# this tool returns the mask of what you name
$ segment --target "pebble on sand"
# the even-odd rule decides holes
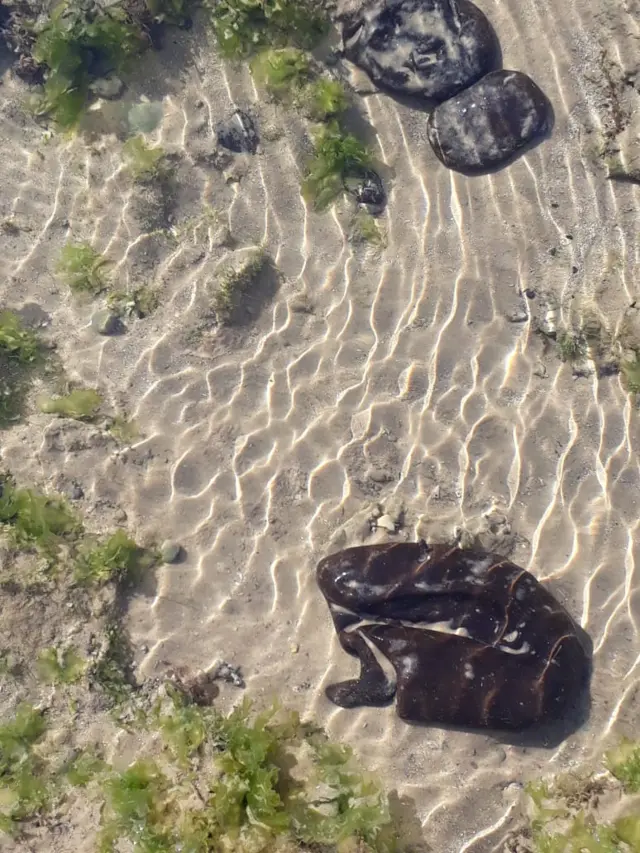
[[[182,547],[177,543],[170,540],[165,540],[161,546],[161,558],[164,563],[170,564],[178,561],[182,553]]]
[[[91,328],[100,335],[109,336],[114,334],[118,331],[120,323],[118,316],[107,308],[98,310],[91,316]]]

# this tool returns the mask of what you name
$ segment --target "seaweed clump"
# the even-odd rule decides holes
[[[210,11],[212,23],[221,54],[226,58],[237,59],[247,57],[264,47],[284,47],[292,44],[303,49],[311,49],[317,45],[328,31],[328,19],[313,4],[304,0],[209,0],[206,4]]]
[[[35,61],[45,68],[45,79],[41,94],[34,99],[33,108],[37,115],[51,117],[61,129],[70,129],[76,126],[89,97],[91,81],[112,71],[122,72],[131,58],[143,49],[145,42],[142,30],[121,3],[102,4],[75,0],[63,0],[52,11],[43,25],[38,27],[32,54]]]
[[[104,274],[104,268],[108,261],[87,242],[69,242],[62,248],[56,268],[57,274],[69,287],[74,292],[95,295],[106,289],[108,284]]]
[[[83,389],[79,388],[71,391],[65,395],[39,400],[39,407],[42,412],[48,414],[53,414],[63,417],[84,421],[92,420],[97,413],[102,403],[102,396],[94,389]]]
[[[19,315],[11,311],[0,311],[0,429],[7,427],[19,420],[24,411],[26,395],[29,389],[34,369],[41,360],[42,348],[37,336],[33,331],[25,327]]]
[[[104,542],[89,546],[81,547],[75,561],[74,576],[77,582],[84,584],[96,584],[114,581],[120,584],[128,584],[140,578],[143,573],[157,562],[157,555],[151,550],[141,547],[121,529],[111,534]]]
[[[217,277],[217,288],[213,296],[213,306],[218,322],[223,325],[233,324],[241,321],[243,315],[250,308],[249,303],[254,303],[260,300],[263,295],[260,285],[263,278],[273,278],[273,271],[271,259],[263,248],[258,248],[251,251],[242,262],[236,265],[228,265]]]
[[[117,850],[119,841],[146,839],[140,850],[171,851],[178,849],[189,851],[261,850],[306,844],[322,844],[324,850],[350,844],[361,851],[391,851],[397,839],[385,797],[378,787],[354,768],[349,749],[327,743],[319,733],[303,725],[295,712],[284,712],[276,706],[256,715],[246,700],[226,717],[212,708],[196,707],[188,696],[169,683],[168,688],[169,705],[160,699],[152,716],[171,757],[182,773],[178,776],[158,761],[142,757],[121,774],[114,774],[105,785],[106,800],[101,837],[101,850]],[[307,780],[294,780],[285,770],[294,754],[307,762],[309,773]],[[315,789],[320,782],[326,795],[317,799]]]
[[[287,101],[301,108],[314,121],[325,122],[340,115],[347,109],[348,103],[347,95],[344,85],[338,80],[314,74],[309,56],[302,50],[290,47],[262,50],[251,61],[252,73],[257,82],[278,100]]]
[[[319,211],[324,210],[345,191],[345,180],[350,172],[370,166],[372,159],[371,154],[363,143],[352,134],[344,131],[335,119],[328,123],[319,125],[314,134],[315,154],[308,166],[307,173],[303,181],[302,192],[305,199],[313,203],[314,208]]]
[[[587,343],[585,335],[581,329],[577,331],[565,331],[558,334],[557,339],[558,351],[563,362],[573,362],[581,360],[586,356],[587,350]]]
[[[135,135],[124,143],[122,152],[126,170],[135,182],[148,183],[155,181],[164,181],[169,177],[170,171],[166,153],[161,146],[148,146],[141,135]]]
[[[0,478],[0,531],[5,532],[16,547],[36,550],[52,556],[57,554],[62,543],[76,538],[83,529],[79,520],[62,497],[45,495],[29,488],[18,488],[10,475],[4,473]]]
[[[610,774],[568,774],[549,781],[540,781],[528,784],[525,789],[530,802],[530,826],[525,830],[526,848],[541,853],[628,853],[640,850],[640,815],[636,798],[629,796],[640,792],[640,745],[625,739],[619,746],[609,751],[605,757],[605,764]],[[616,792],[616,799],[621,799],[621,806],[612,820],[599,813],[599,805],[607,792]]]

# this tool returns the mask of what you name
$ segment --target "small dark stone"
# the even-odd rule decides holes
[[[359,204],[380,212],[386,203],[386,195],[383,183],[379,175],[372,169],[368,167],[351,167],[344,173],[344,184],[347,191],[352,194]]]
[[[44,66],[37,63],[31,55],[25,54],[20,56],[14,63],[12,68],[15,75],[30,85],[40,85],[44,80]]]
[[[84,496],[84,492],[81,486],[77,484],[73,484],[70,494],[70,498],[73,500],[81,500]]]
[[[526,297],[529,299],[534,299],[536,295],[536,291],[530,288],[527,288],[524,292]]]
[[[469,86],[498,65],[500,51],[496,35],[484,14],[470,0],[375,0],[345,23],[343,30],[346,57],[367,72],[376,85],[400,94],[416,96],[432,101],[443,101]]]
[[[557,253],[557,248],[553,247],[549,249],[549,254],[553,257],[555,257]]]
[[[427,125],[428,137],[434,151],[443,164],[449,168],[468,173],[483,171],[506,164],[517,152],[549,128],[552,115],[551,105],[545,95],[529,77],[518,71],[500,70],[492,72],[466,90],[435,108],[429,117]]]
[[[577,274],[579,270],[579,269],[577,266],[573,265],[572,268],[572,272],[573,274]]]
[[[259,142],[259,138],[255,122],[246,112],[237,109],[227,121],[220,123],[216,129],[217,140],[220,145],[236,153],[256,153]]]

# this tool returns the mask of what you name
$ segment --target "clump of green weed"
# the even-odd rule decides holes
[[[640,792],[640,744],[625,738],[617,747],[606,753],[605,762],[608,769],[624,786],[627,791],[631,793]]]
[[[315,154],[309,165],[302,186],[303,197],[312,203],[316,210],[324,210],[345,191],[344,182],[345,175],[351,168],[368,166],[371,161],[371,156],[366,146],[351,133],[345,133],[335,119],[326,124],[320,125],[314,134]]]
[[[585,357],[587,352],[587,342],[583,331],[565,331],[558,334],[557,341],[558,351],[562,361],[569,362],[579,361]]]
[[[42,680],[55,684],[71,684],[77,682],[82,676],[86,668],[86,661],[72,649],[60,650],[50,646],[38,655],[37,666],[38,674]]]
[[[74,243],[69,241],[62,249],[56,269],[57,274],[69,287],[73,292],[84,292],[94,295],[106,289],[108,283],[104,274],[104,268],[108,261],[87,242]]]
[[[42,412],[48,414],[53,414],[63,417],[79,420],[90,420],[95,417],[102,403],[102,396],[94,389],[76,389],[65,395],[53,398],[41,399],[38,406]]]
[[[141,50],[144,44],[142,33],[120,3],[102,4],[86,4],[72,0],[62,0],[51,12],[39,28],[32,53],[36,62],[45,66],[45,80],[42,92],[32,104],[37,115],[51,116],[62,129],[70,129],[76,126],[88,99],[91,80],[108,69],[122,70],[130,58]]]
[[[305,802],[304,807],[296,816],[296,834],[303,842],[311,844],[340,844],[349,840],[360,840],[373,849],[384,849],[393,842],[393,831],[387,798],[374,780],[353,769],[352,750],[347,746],[330,743],[316,735],[309,740],[312,749],[317,782],[325,788],[326,793],[321,802]]]
[[[147,183],[166,180],[170,173],[166,153],[161,146],[148,146],[141,135],[137,135],[128,139],[123,146],[122,153],[126,171],[134,181],[141,183]]]
[[[264,47],[280,47],[293,44],[304,49],[310,49],[319,43],[328,30],[328,19],[304,0],[211,0],[207,4],[210,9],[213,26],[221,54],[228,59],[245,57]]]
[[[155,311],[160,303],[160,298],[158,292],[149,287],[144,285],[136,288],[129,292],[123,291],[114,291],[108,295],[107,302],[112,311],[122,317],[127,316],[135,316],[139,319],[145,318]]]
[[[138,426],[134,420],[130,419],[123,415],[116,415],[111,421],[107,428],[110,434],[119,442],[123,444],[131,444],[138,438],[140,434]]]
[[[15,833],[20,822],[44,809],[50,801],[51,789],[46,775],[44,761],[32,750],[45,733],[46,727],[43,713],[26,704],[21,704],[17,709],[14,718],[0,726],[0,830],[10,834]]]
[[[310,63],[307,55],[301,50],[294,48],[289,47],[278,49],[269,49],[262,51],[255,56],[251,63],[251,70],[257,82],[265,87],[274,96],[281,99],[286,97],[291,98],[300,91],[310,76]]]
[[[97,660],[89,669],[89,677],[92,684],[98,685],[115,706],[120,706],[131,697],[133,689],[137,686],[133,672],[133,651],[130,643],[121,626],[115,622],[107,626],[105,633],[105,644]]]
[[[353,221],[351,239],[357,242],[366,242],[376,246],[384,246],[385,242],[385,236],[380,227],[375,217],[365,210],[359,210],[355,215]]]
[[[348,103],[345,88],[340,81],[323,77],[310,84],[307,88],[305,95],[309,108],[310,115],[314,120],[323,122],[340,115],[346,110]]]
[[[13,312],[5,310],[0,312],[0,348],[7,358],[18,361],[23,364],[32,364],[38,358],[40,347],[37,335],[32,331],[25,328],[19,316]]]
[[[131,839],[140,853],[167,853],[177,849],[175,836],[170,827],[170,782],[154,761],[147,759],[137,761],[121,774],[112,776],[105,785],[106,803],[99,849],[103,853],[116,850],[118,840],[122,837]]]
[[[241,306],[244,299],[270,261],[269,257],[263,249],[259,248],[251,252],[243,263],[237,268],[230,267],[221,272],[218,277],[218,287],[213,297],[213,307],[219,322],[223,324],[231,322],[235,313]]]
[[[129,583],[136,580],[157,562],[157,555],[152,551],[142,548],[122,530],[117,530],[103,542],[92,547],[81,547],[75,561],[74,576],[77,582],[84,584],[98,584],[114,581],[121,583]]]
[[[625,387],[628,392],[632,394],[640,394],[640,360],[635,360],[625,359],[620,362],[620,369],[623,375]]]
[[[34,547],[45,552],[55,552],[63,541],[77,535],[82,529],[82,525],[63,498],[59,496],[50,496],[38,493],[30,489],[16,487],[12,478],[5,474],[0,477],[0,529],[4,528],[14,543],[20,547]]]
[[[7,427],[19,420],[24,411],[26,395],[30,387],[33,369],[40,360],[41,348],[37,335],[29,329],[25,328],[20,317],[12,311],[0,311],[0,428]]]

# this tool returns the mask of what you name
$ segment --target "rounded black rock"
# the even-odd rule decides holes
[[[427,124],[428,139],[436,155],[447,168],[467,173],[482,172],[505,164],[522,148],[546,132],[552,123],[552,109],[549,100],[531,78],[518,71],[501,70],[492,72],[469,88],[436,107],[430,115]]]
[[[255,154],[259,143],[258,132],[254,120],[244,111],[237,108],[227,121],[220,123],[216,129],[216,133],[218,144],[235,153],[248,153]]]
[[[344,25],[343,34],[346,57],[367,72],[376,85],[399,94],[421,97],[429,101],[443,101],[469,86],[494,68],[499,67],[500,50],[496,34],[484,14],[470,0],[375,0]]]
[[[359,204],[374,212],[382,211],[386,203],[386,195],[382,179],[372,168],[361,166],[348,168],[343,177],[345,189],[352,195]]]

